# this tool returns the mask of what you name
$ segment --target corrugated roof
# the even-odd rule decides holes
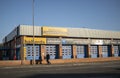
[[[76,29],[72,28],[69,28],[69,32],[70,30],[69,35],[69,36],[73,36],[74,38],[74,36],[79,37],[85,37],[98,38],[120,38],[120,32],[114,31],[100,30],[93,29],[81,28]],[[72,31],[73,29],[73,33]],[[71,32],[72,32],[72,33],[71,34]],[[78,35],[78,33],[79,33],[79,34]]]
[[[67,31],[68,35],[66,36],[71,37],[80,37],[95,38],[113,38],[120,39],[120,32],[116,31],[101,30],[93,29],[83,28],[64,28],[67,29]],[[22,25],[18,26],[19,28],[19,35],[31,35],[32,37],[33,33],[33,27],[30,25]],[[13,39],[14,36],[18,35],[17,30],[18,32],[17,28],[17,26],[15,29],[6,36],[8,42],[9,41],[12,39]],[[42,34],[42,31],[41,26],[35,26],[35,34],[34,32],[35,36],[42,36],[41,32]],[[63,28],[65,27],[57,27],[59,28]],[[51,27],[52,26],[45,26],[47,27]],[[52,25],[53,29],[54,27]],[[3,40],[5,41],[4,38]]]

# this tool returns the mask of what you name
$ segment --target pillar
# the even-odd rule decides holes
[[[90,46],[91,42],[91,40],[92,39],[88,38],[88,43],[89,41],[87,48],[87,58],[90,58],[91,56],[90,52],[91,44]]]
[[[90,50],[90,45],[89,43],[87,49],[88,47],[87,51],[88,49],[87,53],[88,51],[87,56],[89,59],[91,57]]]
[[[61,42],[59,45],[59,51],[58,49],[59,53],[59,59],[62,59],[62,37],[59,37],[59,38]]]
[[[102,55],[102,46],[99,45],[98,48],[99,56],[101,59]]]
[[[44,60],[46,55],[45,52],[46,54],[46,46],[45,45],[41,45],[41,59]]]
[[[111,56],[114,56],[114,47],[112,41],[113,43],[113,38],[111,38]]]
[[[24,56],[24,44],[25,46],[24,41],[24,36],[22,36],[20,40],[21,40],[21,45],[20,50],[21,60],[21,64],[24,64],[25,59]]]
[[[114,54],[114,47],[112,43],[111,45],[111,55],[113,58]]]
[[[16,60],[16,37],[14,37],[14,55],[13,59]]]
[[[73,58],[75,59],[77,55],[76,52],[77,52],[76,47],[76,45],[71,46],[73,47]]]
[[[59,44],[59,59],[62,59],[62,44]]]

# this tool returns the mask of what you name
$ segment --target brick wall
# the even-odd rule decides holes
[[[120,57],[109,57],[107,58],[88,58],[74,59],[63,59],[65,60],[61,59],[51,60],[49,61],[53,64],[64,63],[72,63],[85,62],[98,62],[111,61],[115,61],[120,60]],[[15,60],[13,61],[0,61],[0,66],[12,66],[24,64],[25,65],[30,65],[31,63],[31,61],[27,60],[22,60],[24,61],[19,60]],[[45,64],[47,64],[45,59],[44,61],[43,59],[42,63]]]
[[[13,61],[15,60],[9,61],[10,60],[6,61],[0,61],[0,66],[10,66],[17,65],[21,65],[21,61]]]

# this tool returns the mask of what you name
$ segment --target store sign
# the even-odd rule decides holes
[[[64,38],[66,39],[62,39],[62,44],[88,44],[89,42],[89,40],[87,39],[70,39]]]
[[[103,40],[93,40],[92,39],[91,44],[102,45],[103,45]]]
[[[115,44],[120,44],[120,40],[114,40],[110,43]]]
[[[66,28],[61,28],[49,27],[42,27],[42,35],[45,36],[67,36],[68,34],[68,32]]]
[[[34,41],[35,44],[46,44],[46,38],[37,38],[35,37],[33,42],[33,38],[34,37],[24,37],[24,43],[27,44],[33,44]]]
[[[47,44],[60,44],[61,42],[62,41],[58,38],[47,38],[47,42],[46,40]]]
[[[90,43],[92,44],[101,45],[107,45],[111,44],[111,40],[102,40],[96,39],[92,39]]]
[[[103,40],[103,44],[111,44],[111,40]]]

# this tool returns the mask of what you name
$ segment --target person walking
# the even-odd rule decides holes
[[[47,64],[51,64],[49,60],[50,59],[50,55],[48,54],[47,53],[46,58]]]
[[[40,55],[39,58],[40,64],[42,64],[42,57]]]

